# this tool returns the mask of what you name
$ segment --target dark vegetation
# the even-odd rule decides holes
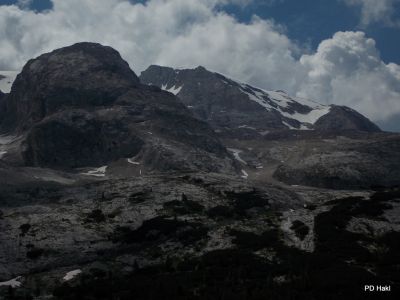
[[[345,230],[351,217],[382,219],[382,212],[391,205],[390,201],[398,201],[400,197],[398,189],[387,192],[376,192],[370,199],[354,198],[339,199],[331,202],[332,209],[316,216],[315,221],[315,252],[308,253],[285,245],[281,240],[281,234],[278,229],[271,228],[259,234],[232,229],[229,233],[233,236],[234,248],[209,252],[197,257],[190,256],[167,258],[161,264],[145,267],[141,267],[136,263],[132,271],[122,273],[116,269],[85,272],[77,279],[71,282],[60,283],[53,292],[54,298],[59,300],[160,299],[299,299],[376,299],[376,294],[367,294],[363,292],[364,284],[391,284],[391,292],[385,298],[400,299],[399,289],[400,251],[400,232],[388,232],[380,236],[354,233]],[[179,241],[184,245],[191,245],[207,237],[208,230],[204,225],[161,216],[144,222],[138,229],[119,228],[111,238],[117,243],[136,244],[148,249],[169,240]],[[216,218],[229,218],[230,213],[237,214],[237,206],[233,206],[230,211],[228,206],[218,206],[206,211],[207,215]],[[292,228],[300,238],[309,230],[303,222],[293,221]],[[29,247],[29,259],[37,259],[44,254],[44,250]],[[183,199],[167,204],[168,208],[178,207],[189,199]],[[268,258],[259,256],[253,252],[262,250],[270,254]],[[376,251],[367,251],[365,245],[373,245]],[[258,207],[258,199],[243,210],[252,209],[255,202]],[[237,195],[233,197],[233,203],[240,202]]]
[[[187,214],[200,213],[204,210],[204,206],[195,201],[191,200],[189,200],[187,196],[183,193],[181,196],[181,200],[175,200],[164,203],[164,208],[169,209],[171,209],[174,213],[182,215]]]
[[[348,232],[345,227],[352,216],[364,216],[379,218],[382,210],[389,206],[388,201],[398,198],[398,193],[376,193],[371,199],[349,198],[335,201],[331,210],[317,216],[315,223],[316,247],[315,252],[309,253],[285,246],[280,239],[280,232],[276,229],[268,230],[260,234],[235,230],[230,231],[236,248],[209,252],[200,257],[176,258],[174,265],[167,259],[164,264],[141,268],[137,267],[128,276],[122,276],[115,272],[109,272],[101,278],[86,277],[77,284],[62,284],[54,292],[55,298],[60,300],[79,299],[132,299],[132,294],[137,299],[327,299],[375,299],[375,295],[363,293],[364,284],[392,284],[391,298],[399,297],[400,233],[389,232],[380,237],[371,237]],[[146,241],[158,241],[171,238],[193,242],[193,237],[189,230],[197,229],[206,235],[206,229],[191,223],[159,217],[143,223],[141,227],[134,231],[122,227],[116,241],[128,243],[136,243]],[[372,243],[385,250],[374,255],[361,246],[364,243]],[[302,237],[308,230],[303,223],[294,221],[293,228]],[[206,212],[217,217],[226,215],[226,207],[218,207]],[[255,255],[254,251],[265,249],[273,254],[272,260]],[[376,275],[367,271],[364,266],[372,267]],[[185,238],[182,232],[188,233]]]
[[[102,211],[103,210],[97,209],[96,209],[87,215],[87,216],[85,220],[86,223],[93,223],[91,222],[98,223],[104,222],[106,221],[106,217]]]
[[[142,203],[151,198],[151,192],[153,192],[149,189],[150,190],[144,190],[139,192],[133,193],[129,195],[129,201],[134,204],[141,203]]]
[[[201,224],[173,219],[169,219],[165,216],[161,216],[145,221],[142,226],[135,230],[125,227],[119,227],[112,238],[113,242],[128,243],[128,244],[135,243],[143,243],[148,244],[156,242],[158,243],[169,240],[174,240],[180,242],[185,245],[196,242],[207,236],[208,230],[206,227]]]
[[[28,251],[27,252],[26,254],[27,258],[34,260],[38,259],[44,254],[44,250],[39,248],[33,248]]]
[[[268,195],[259,191],[254,189],[254,190],[247,192],[242,192],[226,191],[225,194],[227,198],[231,201],[234,211],[235,215],[239,218],[248,217],[250,209],[265,209],[269,208],[269,200]]]
[[[329,259],[332,264],[338,265],[345,261],[351,261],[354,269],[358,265],[367,265],[374,270],[379,281],[386,282],[390,282],[398,287],[400,283],[399,276],[394,276],[394,274],[400,274],[400,245],[399,240],[400,234],[397,232],[389,232],[377,237],[372,234],[367,234],[353,233],[346,230],[346,226],[349,220],[353,217],[367,217],[370,219],[383,219],[382,214],[384,210],[391,207],[390,203],[386,202],[400,199],[400,192],[398,189],[387,192],[376,192],[370,199],[366,200],[359,198],[348,198],[335,201],[335,206],[329,211],[318,215],[315,219],[315,233],[317,238],[316,247],[316,253],[323,253],[329,255]],[[366,249],[367,244],[377,250],[372,253]]]
[[[256,207],[264,207],[269,205],[269,202],[268,195],[262,193],[256,190],[252,190],[254,191],[246,192],[225,192],[228,198],[232,200],[237,212],[242,212],[245,210],[250,209]]]
[[[29,229],[30,231],[31,225],[27,223],[26,224],[22,224],[19,228],[21,231],[20,236],[24,236],[28,233]]]
[[[226,197],[231,203],[231,205],[218,205],[207,210],[206,215],[213,219],[220,219],[241,218],[249,216],[249,210],[254,209],[265,209],[269,208],[269,203],[268,196],[256,190],[246,192],[233,192],[229,191],[224,193]]]
[[[236,230],[232,230],[230,233],[234,238],[232,242],[238,246],[238,247],[246,249],[257,250],[269,247],[273,247],[279,245],[279,233],[277,229],[272,229],[259,234],[260,235],[250,232],[240,231]]]
[[[213,219],[221,219],[225,218],[228,219],[233,217],[234,213],[235,213],[233,208],[229,206],[220,205],[216,206],[207,210],[207,216]]]
[[[295,220],[292,224],[291,229],[294,230],[294,231],[296,235],[299,239],[304,240],[304,238],[308,235],[309,231],[309,227],[305,224],[302,222],[298,220]]]

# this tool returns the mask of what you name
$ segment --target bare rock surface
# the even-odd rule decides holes
[[[143,83],[159,87],[178,96],[183,102],[198,118],[205,120],[215,128],[223,133],[241,137],[252,136],[262,136],[269,130],[307,130],[330,131],[345,131],[349,130],[371,132],[380,132],[379,127],[356,111],[347,107],[331,105],[323,105],[310,100],[289,96],[285,91],[266,91],[250,85],[236,81],[220,74],[210,71],[200,66],[194,69],[186,69],[182,70],[153,65],[140,74],[140,79]]]
[[[140,158],[142,163],[147,170],[198,170],[235,173],[235,163],[208,124],[193,117],[191,112],[173,95],[157,88],[141,85],[138,78],[115,49],[91,43],[79,43],[72,46],[56,50],[29,61],[15,80],[12,89],[3,106],[0,130],[8,134],[21,137],[21,146],[7,154],[13,156],[12,162],[29,166],[68,169],[91,166],[101,167],[119,159]]]

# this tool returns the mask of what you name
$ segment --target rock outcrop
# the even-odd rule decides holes
[[[91,43],[80,43],[72,46],[56,50],[29,61],[15,80],[11,92],[5,101],[3,111],[5,116],[1,124],[1,131],[23,136],[21,153],[24,165],[33,166],[63,168],[73,168],[91,166],[103,166],[113,161],[133,159],[145,170],[198,170],[233,173],[235,168],[233,159],[206,123],[195,118],[192,114],[175,96],[156,87],[151,87],[140,84],[139,79],[115,49]]]
[[[376,137],[356,143],[339,147],[333,147],[328,151],[319,150],[318,152],[316,147],[313,152],[308,154],[296,161],[292,160],[286,162],[279,166],[274,175],[278,179],[292,185],[305,185],[324,188],[343,189],[349,188],[354,189],[373,189],[379,187],[391,187],[400,185],[400,137],[396,135],[385,137]]]
[[[140,85],[139,80],[129,66],[114,49],[91,43],[80,43],[72,46],[56,50],[42,55],[29,61],[15,80],[9,97],[7,101],[6,111],[7,117],[2,122],[2,129],[11,129],[26,130],[35,123],[54,113],[69,107],[90,108],[98,106],[108,106],[113,104],[117,98],[125,93],[130,89]]]
[[[316,121],[315,126],[318,130],[325,131],[338,131],[349,130],[369,132],[379,132],[380,130],[378,126],[373,123],[367,118],[356,111],[348,107],[332,105],[329,113],[323,116]]]

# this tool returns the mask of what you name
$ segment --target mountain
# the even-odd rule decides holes
[[[372,132],[381,131],[378,127],[365,117],[348,107],[332,105],[323,105],[313,101],[296,97],[292,97],[283,91],[266,91],[228,78],[220,74],[209,71],[202,67],[198,67],[194,69],[177,70],[167,67],[153,65],[140,74],[140,80],[145,84],[157,86],[178,96],[187,107],[191,109],[196,116],[208,122],[217,130],[231,129],[236,130],[250,130],[262,135],[269,130],[283,130],[287,129],[300,130],[344,131],[349,130]]]
[[[0,299],[49,299],[60,300],[83,299],[321,299],[366,298],[363,289],[365,282],[391,284],[393,298],[399,299],[400,207],[400,135],[392,133],[360,131],[342,132],[343,128],[363,128],[373,125],[354,111],[340,106],[325,106],[301,99],[294,100],[282,92],[266,92],[201,69],[186,71],[202,78],[182,83],[159,83],[167,92],[154,85],[143,84],[115,49],[92,43],[78,43],[40,56],[29,61],[17,77],[9,93],[0,94]],[[178,76],[182,71],[166,69],[166,78],[172,72]],[[244,132],[246,139],[237,138],[237,131]],[[162,76],[164,68],[157,68]],[[234,133],[222,135],[222,131]]]
[[[59,168],[102,167],[105,171],[107,165],[120,160],[133,168],[135,173],[156,170],[162,171],[191,170],[234,172],[235,168],[233,159],[218,139],[208,124],[193,117],[190,111],[173,95],[157,88],[141,84],[139,79],[115,49],[91,43],[79,43],[40,56],[29,61],[15,80],[10,94],[6,96],[0,112],[0,132],[15,137],[16,142],[3,147],[4,159],[8,157],[15,163],[30,166]]]
[[[178,70],[153,65],[140,74],[140,81],[151,86],[157,86],[178,96],[187,107],[199,118],[209,123],[218,134],[226,147],[234,156],[248,179],[269,182],[276,180],[278,184],[284,183],[288,185],[302,185],[334,189],[384,187],[397,186],[400,181],[399,164],[400,158],[399,135],[381,132],[377,126],[358,112],[348,107],[335,105],[322,105],[306,99],[291,97],[282,91],[266,91],[235,81],[217,73],[211,72],[202,67],[194,69]]]

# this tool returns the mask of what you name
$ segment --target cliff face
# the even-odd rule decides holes
[[[194,169],[230,172],[234,172],[234,164],[233,160],[207,124],[194,118],[190,111],[174,96],[157,88],[141,85],[138,78],[116,51],[112,48],[90,43],[80,43],[72,46],[56,50],[29,61],[15,80],[11,92],[4,102],[1,129],[24,137],[20,150],[25,164],[31,166],[71,168],[90,166],[102,166],[117,160],[134,158],[148,170],[189,170]]]
[[[28,128],[34,123],[64,108],[75,107],[87,108],[105,105],[111,105],[115,100],[129,89],[139,86],[139,80],[126,62],[120,57],[119,53],[112,48],[90,43],[80,43],[72,46],[56,50],[42,55],[35,59],[30,60],[25,66],[14,82],[10,95],[7,101],[7,117],[2,123],[2,127],[23,130]]]

